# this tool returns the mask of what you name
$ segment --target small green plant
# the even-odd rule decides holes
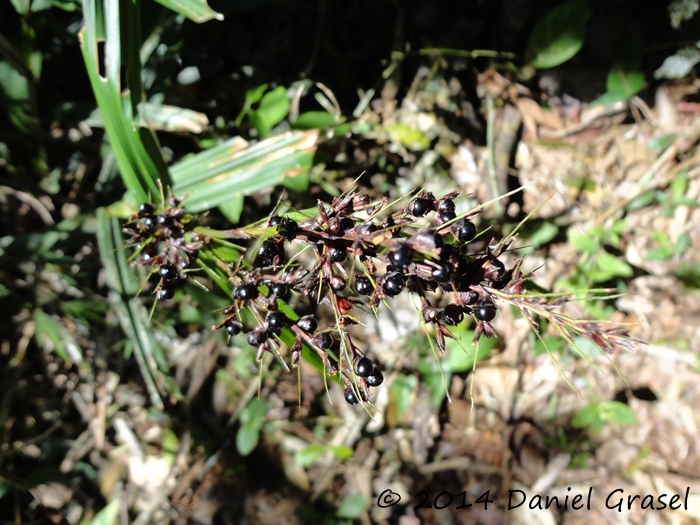
[[[637,421],[634,413],[627,404],[617,401],[600,401],[588,405],[578,411],[572,423],[574,427],[579,428],[587,427],[595,434],[599,434],[602,430],[603,426],[608,423],[614,423],[624,425],[629,424],[633,424]]]

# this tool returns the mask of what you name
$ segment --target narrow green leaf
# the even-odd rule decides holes
[[[537,68],[550,68],[562,64],[577,54],[582,46],[586,27],[586,23],[591,14],[588,0],[571,0],[554,8],[538,22],[530,35],[526,46],[525,59]]]
[[[324,111],[311,111],[300,114],[297,119],[292,125],[292,129],[298,129],[303,130],[317,128],[329,127],[336,124],[335,116],[328,112]]]
[[[223,20],[224,16],[210,8],[205,0],[155,0],[160,4],[180,14],[197,23],[202,23],[212,19]]]

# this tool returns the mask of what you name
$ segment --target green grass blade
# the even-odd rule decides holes
[[[174,11],[183,15],[189,19],[197,23],[202,23],[212,19],[223,20],[224,16],[210,8],[205,0],[155,0],[160,4]]]
[[[140,201],[148,201],[148,194],[157,195],[159,191],[156,181],[160,178],[166,186],[169,182],[168,173],[154,137],[149,130],[142,131],[135,123],[134,112],[142,96],[140,79],[136,80],[140,73],[141,66],[138,60],[138,52],[128,52],[133,30],[124,29],[128,56],[122,57],[122,28],[132,27],[140,22],[137,11],[133,8],[124,8],[127,19],[122,21],[119,0],[84,0],[83,5],[85,25],[80,34],[81,49],[94,94],[104,120],[106,130],[124,182]],[[127,82],[134,83],[138,93],[130,88],[125,96],[121,92],[121,67],[126,66]],[[98,41],[105,40],[105,60],[104,77],[100,75],[100,61],[98,53]],[[140,41],[132,43],[138,46]]]
[[[291,132],[261,141],[254,145],[236,149],[236,138],[184,160],[171,168],[175,195],[179,197],[185,194],[189,194],[186,204],[189,212],[201,212],[228,202],[235,195],[253,193],[262,189],[278,185],[287,177],[300,175],[307,172],[312,165],[319,134],[318,129],[302,132]]]

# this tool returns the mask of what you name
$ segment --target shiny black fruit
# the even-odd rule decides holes
[[[285,217],[280,220],[278,227],[278,232],[281,237],[286,240],[290,241],[294,239],[297,235],[299,228],[297,222],[291,219]]]
[[[412,261],[413,251],[410,247],[406,245],[402,245],[401,247],[394,251],[389,254],[389,259],[391,264],[399,268],[403,268],[409,266]]]
[[[435,281],[442,283],[447,282],[450,280],[452,272],[449,264],[443,263],[439,263],[432,269],[432,276]]]
[[[267,323],[270,328],[277,330],[281,330],[288,321],[287,315],[280,311],[275,312],[268,313],[267,319]]]
[[[383,289],[386,294],[390,296],[395,296],[399,294],[403,291],[405,284],[404,278],[400,273],[396,272],[392,272],[388,274],[383,284]]]
[[[165,280],[172,280],[176,278],[178,274],[177,270],[174,265],[167,263],[159,267],[158,272],[161,278]]]
[[[152,204],[148,203],[144,203],[138,206],[138,214],[143,217],[151,215],[155,212],[155,208]]]
[[[175,288],[171,286],[165,286],[165,285],[161,287],[161,288],[157,293],[157,298],[161,300],[169,300],[173,298],[175,294]]]
[[[313,334],[316,330],[318,328],[318,324],[315,318],[311,314],[306,316],[302,317],[297,321],[297,326],[307,334]]]
[[[380,370],[376,370],[366,378],[367,385],[371,387],[378,387],[383,383],[384,379],[383,375]]]
[[[408,210],[410,214],[416,217],[421,217],[433,209],[433,205],[430,200],[419,197],[410,202],[408,206]]]
[[[267,262],[271,262],[278,253],[278,248],[275,242],[269,240],[265,240],[260,246],[258,254],[260,258]]]
[[[374,370],[374,366],[371,360],[365,357],[356,363],[355,371],[358,376],[365,378],[372,374]]]
[[[268,222],[269,227],[274,227],[279,225],[282,219],[283,218],[277,215],[271,216]]]
[[[268,338],[267,334],[263,329],[259,329],[248,333],[247,338],[247,342],[252,346],[258,346],[264,343]]]
[[[333,340],[330,334],[324,332],[320,333],[313,338],[312,343],[316,346],[322,350],[326,350],[332,346]]]
[[[476,227],[471,221],[466,220],[458,222],[458,227],[456,231],[456,235],[457,239],[461,242],[468,242],[474,239],[476,235],[477,231]]]
[[[277,297],[281,298],[287,295],[288,291],[288,287],[283,283],[273,283],[270,288],[271,293]]]
[[[473,307],[473,311],[476,318],[481,321],[490,321],[494,319],[496,315],[497,310],[496,306],[492,303],[486,303],[478,304]]]
[[[339,263],[345,261],[347,257],[348,253],[347,248],[343,243],[338,245],[330,248],[329,253],[330,260],[335,263]]]
[[[258,294],[258,288],[253,284],[244,284],[237,287],[234,291],[234,298],[241,300],[248,300],[256,298]]]
[[[225,329],[226,333],[230,336],[235,336],[241,333],[243,326],[239,321],[235,320],[231,320],[225,325]]]
[[[356,275],[353,287],[356,293],[360,295],[370,295],[373,290],[373,286],[369,278],[364,275],[359,274]]]
[[[347,403],[351,405],[355,405],[359,403],[359,401],[352,387],[353,386],[348,386],[344,391],[344,397]]]

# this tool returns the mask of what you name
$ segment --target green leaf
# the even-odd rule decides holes
[[[336,514],[337,517],[352,519],[359,517],[365,510],[368,504],[367,500],[364,495],[357,494],[346,497],[341,504]]]
[[[122,500],[116,499],[111,502],[94,516],[91,522],[91,525],[116,525]]]
[[[593,102],[595,104],[608,106],[622,101],[623,102],[628,100],[642,89],[645,80],[643,72],[637,70],[627,71],[623,68],[619,66],[613,66],[608,73],[606,88],[607,92]]]
[[[278,87],[264,95],[256,112],[257,116],[260,120],[261,125],[269,129],[273,127],[285,118],[289,110],[290,103],[285,88],[279,85]]]
[[[188,194],[187,205],[188,211],[196,213],[216,207],[228,202],[237,194],[248,195],[281,184],[285,177],[298,176],[312,167],[319,135],[317,130],[290,132],[261,141],[253,145],[240,146],[241,140],[236,138],[189,157],[171,168],[175,195],[180,196]]]
[[[666,260],[672,258],[674,254],[673,248],[669,247],[658,247],[652,249],[648,251],[644,257],[645,261],[657,261]]]
[[[144,96],[140,78],[141,71],[139,48],[141,42],[139,5],[132,2],[121,3],[117,0],[83,0],[83,11],[85,25],[80,34],[81,49],[93,92],[103,118],[107,134],[125,184],[135,195],[139,202],[148,201],[148,195],[158,195],[160,190],[156,182],[159,178],[165,185],[170,185],[169,175],[154,133],[150,130],[138,127],[135,117],[138,106]],[[105,43],[105,61],[102,73],[97,42]],[[122,79],[123,69],[128,74]],[[128,89],[122,90],[125,83]]]
[[[610,422],[620,424],[632,424],[636,423],[636,416],[629,406],[619,401],[606,401],[599,404],[599,411],[601,420],[605,422]]]
[[[240,427],[236,437],[236,445],[237,449],[241,455],[245,456],[254,450],[258,443],[260,427],[252,423],[246,423]]]
[[[245,197],[243,193],[239,193],[234,195],[227,201],[219,205],[219,209],[228,220],[233,224],[237,224],[239,221],[243,210]]]
[[[596,259],[596,266],[601,270],[613,276],[628,277],[632,276],[634,272],[631,266],[617,257],[606,252],[601,252]]]
[[[412,375],[410,376],[398,375],[395,379],[390,390],[390,396],[396,407],[398,418],[400,420],[411,402],[412,394],[416,389],[418,385],[418,378]]]
[[[678,238],[675,248],[675,252],[679,255],[683,255],[687,250],[690,246],[691,242],[688,232],[683,232]]]
[[[294,459],[300,465],[304,467],[310,466],[326,453],[327,450],[325,446],[318,444],[312,444],[295,453]]]
[[[551,241],[557,234],[559,229],[556,225],[550,222],[545,222],[531,235],[529,241],[534,247],[538,247]]]
[[[224,16],[210,8],[205,0],[155,0],[160,4],[180,14],[197,23],[202,23],[212,19],[223,20]]]
[[[246,91],[245,96],[245,102],[251,105],[256,103],[260,101],[264,93],[268,89],[268,84],[266,83],[259,86],[250,89]]]
[[[336,458],[343,460],[347,459],[353,456],[354,451],[351,447],[344,445],[339,445],[335,446],[330,446],[328,447]]]
[[[570,229],[568,232],[568,236],[569,240],[579,252],[593,254],[600,250],[600,245],[596,239],[590,236],[588,236],[578,231]]]
[[[530,35],[526,47],[525,58],[533,66],[541,69],[554,67],[565,62],[574,56],[582,47],[587,21],[590,16],[590,7],[587,0],[570,0],[547,13],[537,24]]]
[[[241,414],[240,418],[242,423],[255,425],[261,427],[264,419],[269,410],[269,404],[263,399],[254,399],[249,403]]]
[[[413,151],[423,151],[429,148],[430,142],[421,132],[416,129],[404,124],[394,124],[386,127],[386,130],[391,140],[400,144]]]
[[[674,142],[678,135],[674,133],[669,133],[650,139],[647,143],[647,148],[652,151],[656,150],[660,150],[668,148]]]
[[[299,129],[303,130],[307,129],[329,127],[336,124],[335,116],[325,111],[311,111],[300,114],[297,119],[292,125],[292,129]]]

